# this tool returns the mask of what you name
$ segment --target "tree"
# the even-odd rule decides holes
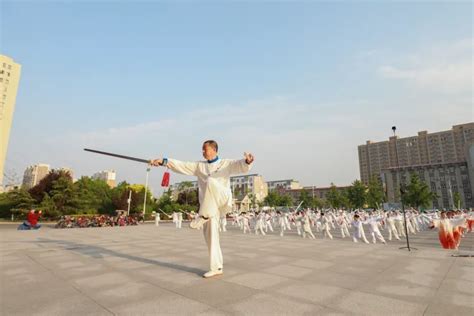
[[[379,178],[374,176],[369,181],[367,195],[367,199],[366,201],[369,207],[374,209],[378,209],[380,206],[385,200],[385,195],[382,184]]]
[[[93,211],[97,213],[109,214],[113,214],[115,208],[112,202],[112,190],[106,182],[106,181],[98,179],[93,179],[89,177],[81,177],[74,185],[75,189],[77,193],[77,207],[83,212],[89,211]]]
[[[69,172],[64,170],[57,170],[53,169],[35,186],[28,191],[37,202],[41,202],[44,197],[44,192],[49,194],[52,189],[53,191],[53,183],[61,178],[69,178],[72,183],[72,178]]]
[[[281,195],[279,199],[279,205],[282,206],[289,206],[294,204],[293,198],[289,195],[288,195],[284,194],[286,195]]]
[[[176,201],[180,204],[184,205],[199,206],[198,195],[198,189],[192,189],[192,186],[179,191],[178,196]]]
[[[157,208],[161,209],[163,211],[167,214],[171,214],[171,213],[179,211],[181,207],[181,205],[171,199],[171,193],[169,192],[165,192],[159,199],[157,202]]]
[[[352,207],[358,209],[363,208],[365,204],[367,198],[366,187],[360,180],[355,180],[352,184],[352,186],[348,189],[347,193],[347,197]]]
[[[307,208],[312,207],[313,201],[312,201],[313,199],[305,189],[302,189],[300,193],[299,198],[297,204],[301,203],[302,201],[302,206],[303,208]]]
[[[431,192],[427,184],[421,181],[418,175],[414,173],[410,178],[410,183],[405,187],[405,191],[402,196],[402,200],[404,204],[415,208],[426,207],[430,206],[434,198],[436,198],[436,193]]]
[[[49,192],[42,192],[50,196],[57,210],[61,214],[73,214],[78,211],[77,204],[77,195],[73,185],[72,179],[68,173],[59,171],[59,177],[51,182],[51,188]]]
[[[272,207],[281,206],[279,205],[280,199],[280,195],[275,191],[270,191],[266,197],[265,196],[264,203],[266,205]]]
[[[336,209],[340,207],[341,205],[341,196],[336,186],[332,183],[329,191],[326,196],[326,199],[328,203],[332,208]]]
[[[345,190],[340,192],[340,206],[346,208],[346,209],[350,209],[353,208],[353,205],[350,199],[349,198],[349,190]]]
[[[313,197],[311,200],[311,208],[315,209],[319,208],[323,208],[325,205],[324,201],[320,199],[317,197]]]
[[[279,193],[275,190],[271,191],[270,191],[263,201],[265,206],[266,205],[271,207],[282,206],[288,206],[293,205],[293,200],[291,196],[285,194],[281,194]]]
[[[454,207],[458,209],[462,208],[461,207],[461,197],[460,193],[456,191],[456,192],[453,193],[453,199]]]
[[[6,193],[0,194],[0,218],[8,218],[11,216],[12,212],[26,214],[29,209],[34,208],[36,204],[36,200],[32,198],[28,191],[22,188],[18,188]]]

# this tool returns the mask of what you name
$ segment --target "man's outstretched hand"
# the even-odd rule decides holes
[[[152,166],[161,166],[163,162],[163,159],[153,159],[155,160],[150,160],[149,164]]]
[[[245,159],[247,164],[251,164],[254,160],[254,156],[250,153],[245,152],[244,155]]]

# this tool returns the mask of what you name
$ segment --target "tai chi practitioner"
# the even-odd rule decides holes
[[[303,230],[302,237],[305,238],[307,233],[310,237],[310,238],[315,239],[315,237],[311,229],[311,220],[307,212],[302,217],[301,222],[302,220],[303,226]]]
[[[375,245],[377,239],[378,239],[384,244],[386,244],[386,242],[379,230],[380,222],[383,218],[379,216],[370,216],[364,223],[369,225],[369,231],[372,237],[372,241]]]
[[[321,213],[321,219],[320,217],[323,234],[323,238],[330,237],[328,238],[333,239],[333,237],[330,232],[331,228],[331,221],[327,215],[323,213]]]
[[[157,226],[158,228],[161,219],[160,216],[161,215],[157,212],[153,212],[155,213],[155,226]]]
[[[340,211],[338,216],[336,218],[334,214],[334,219],[338,225],[340,229],[342,238],[349,237],[350,237],[350,234],[348,228],[350,224],[349,223],[344,215],[342,211]]]
[[[220,225],[219,230],[223,232],[224,232],[228,231],[226,230],[227,222],[226,216],[222,216],[220,219]]]
[[[285,221],[285,216],[278,211],[277,213],[278,215],[278,225],[280,229],[280,236],[283,237],[284,235],[284,231],[287,229]]]
[[[262,235],[266,235],[266,234],[264,230],[265,224],[265,214],[262,212],[257,215],[255,219],[255,233],[257,236],[260,232]]]
[[[175,228],[178,228],[178,214],[177,212],[173,212],[172,215],[172,221],[175,225]]]
[[[245,213],[243,213],[242,217],[242,221],[243,233],[246,234],[247,232],[251,233],[250,222],[250,216]]]
[[[395,218],[394,216],[395,226],[396,228],[399,236],[403,236],[404,237],[406,236],[405,231],[403,225],[403,216],[399,213],[397,211]]]
[[[180,212],[178,213],[177,224],[177,228],[180,229],[182,228],[183,216],[184,215]]]
[[[302,231],[301,233],[302,223],[302,215],[299,213],[295,215],[294,219],[297,231],[297,233],[300,237],[302,233]]]
[[[361,239],[367,244],[369,244],[368,240],[366,238],[362,222],[359,215],[355,213],[354,218],[351,224],[352,225],[354,229],[353,236],[352,235],[353,239],[354,242],[358,242],[359,239]]]
[[[388,239],[390,242],[392,239],[392,233],[395,238],[395,239],[400,240],[397,230],[395,226],[395,220],[391,213],[392,212],[387,212],[387,216],[385,220],[386,227],[388,231],[389,236]]]
[[[444,249],[458,249],[461,240],[461,236],[457,228],[462,225],[466,225],[466,221],[465,217],[453,219],[448,218],[445,212],[441,212],[441,218],[437,220],[433,220],[431,228],[437,228],[439,232],[439,239],[440,243]]]
[[[272,233],[274,231],[273,228],[271,221],[272,221],[272,216],[270,214],[266,213],[264,213],[264,217],[265,223],[264,221],[265,228],[265,232],[268,232],[269,229]]]
[[[208,247],[210,259],[210,271],[202,275],[207,278],[218,275],[223,274],[223,259],[219,239],[219,218],[227,213],[232,211],[232,193],[230,185],[230,176],[238,174],[247,173],[251,168],[254,158],[252,154],[248,153],[244,153],[244,159],[240,160],[220,159],[217,154],[218,150],[218,143],[212,140],[203,143],[202,150],[202,154],[206,160],[197,162],[185,162],[173,159],[166,158],[153,160],[149,163],[155,166],[165,166],[174,171],[183,174],[196,176],[198,181],[199,197],[200,208],[199,213],[200,217],[191,223],[190,227],[195,229],[203,227],[204,236]]]

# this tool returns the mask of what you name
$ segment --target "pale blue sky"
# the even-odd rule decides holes
[[[472,4],[468,2],[447,3],[327,2],[189,2],[125,1],[35,2],[2,1],[1,6],[1,52],[22,63],[23,69],[7,160],[7,172],[15,171],[21,176],[26,165],[40,162],[49,163],[54,167],[70,166],[81,176],[106,168],[116,168],[120,180],[143,182],[143,166],[92,156],[81,151],[84,145],[148,158],[163,154],[181,159],[200,160],[200,146],[203,139],[214,138],[221,142],[222,156],[238,158],[245,151],[253,151],[258,159],[254,169],[267,179],[296,178],[306,185],[348,184],[359,177],[357,147],[368,139],[383,140],[389,136],[391,125],[397,125],[401,136],[409,136],[420,130],[434,131],[448,129],[455,124],[472,121]],[[154,171],[152,184],[158,193],[161,172]],[[174,175],[172,182],[184,179]]]

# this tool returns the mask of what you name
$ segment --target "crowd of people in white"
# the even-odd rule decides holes
[[[330,209],[320,210],[305,209],[301,210],[280,211],[273,209],[262,211],[235,212],[220,218],[219,230],[225,233],[229,221],[231,225],[238,228],[245,234],[265,235],[269,233],[275,233],[283,237],[285,233],[294,229],[299,237],[315,239],[315,233],[320,234],[322,238],[334,239],[332,231],[338,230],[340,238],[352,238],[353,242],[375,243],[380,242],[384,244],[393,239],[400,240],[401,237],[405,237],[406,233],[414,235],[421,231],[435,228],[439,228],[441,245],[445,248],[456,249],[465,233],[473,231],[474,211],[470,210],[420,212],[414,209],[406,209],[406,230],[404,223],[404,214],[399,210],[384,211],[380,210],[371,211],[359,210],[351,211]],[[183,213],[175,212],[170,216],[178,229],[182,227]],[[192,212],[184,212],[195,220],[199,215]],[[158,226],[160,217],[159,212],[155,219]]]

